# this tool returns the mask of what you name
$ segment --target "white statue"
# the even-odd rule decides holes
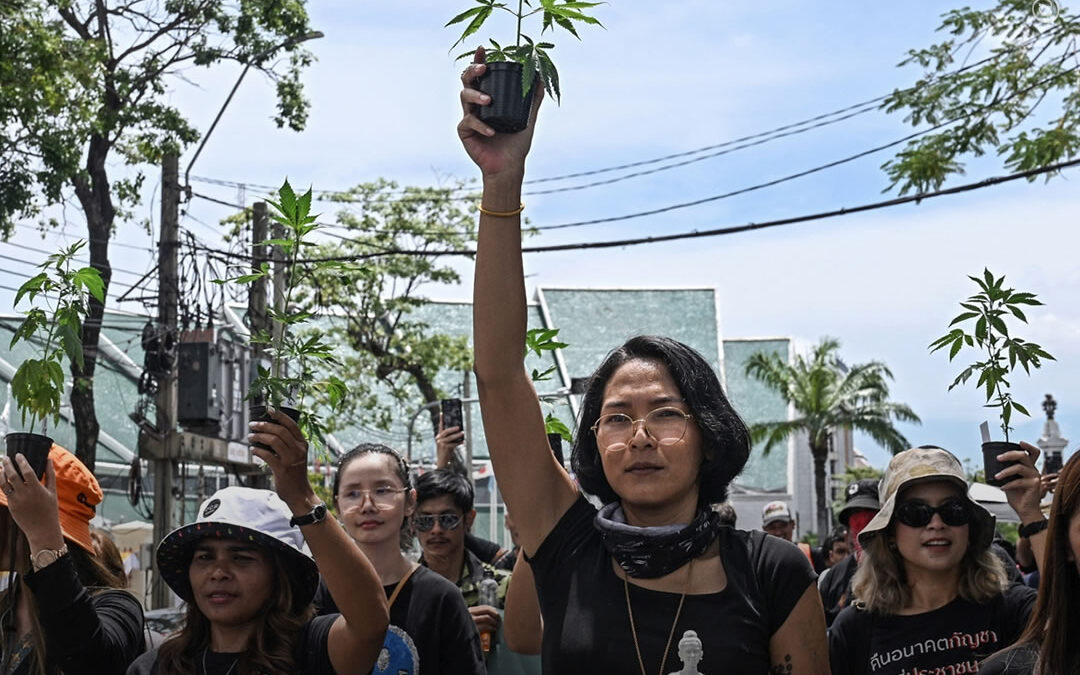
[[[703,659],[703,645],[696,632],[692,630],[686,630],[678,644],[678,656],[683,663],[683,667],[675,673],[669,675],[701,675],[697,668],[698,663]]]

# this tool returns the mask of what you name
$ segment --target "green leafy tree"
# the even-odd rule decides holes
[[[899,66],[917,66],[925,71],[913,87],[897,90],[883,103],[888,112],[902,112],[913,127],[946,125],[913,141],[882,167],[900,194],[938,190],[950,176],[965,173],[964,159],[996,152],[1010,171],[1022,171],[1046,166],[1075,157],[1080,149],[1080,58],[1076,42],[1080,36],[1080,21],[1059,1],[1001,0],[989,9],[958,8],[943,14],[939,30],[949,37],[926,48],[912,49]],[[989,58],[978,62],[979,48],[986,45]]]
[[[846,367],[837,355],[840,345],[836,339],[825,338],[813,348],[810,358],[797,355],[792,363],[774,354],[756,353],[747,361],[746,372],[780,394],[796,411],[795,419],[753,424],[750,429],[753,442],[763,442],[765,453],[795,434],[806,433],[814,464],[817,525],[817,533],[827,533],[831,522],[826,477],[826,463],[833,432],[846,428],[863,432],[894,454],[909,447],[908,440],[894,427],[894,421],[919,423],[920,419],[907,405],[889,400],[889,381],[894,377],[886,365],[876,361]]]
[[[445,188],[403,187],[391,181],[377,180],[328,197],[350,205],[338,214],[338,239],[308,251],[306,258],[343,258],[356,262],[329,270],[300,265],[293,273],[304,274],[302,301],[324,308],[331,326],[329,333],[351,349],[342,359],[342,379],[350,383],[350,394],[346,409],[349,416],[371,426],[389,430],[397,411],[379,403],[377,382],[404,411],[445,397],[435,382],[438,374],[446,370],[462,372],[471,369],[471,351],[466,337],[443,334],[417,315],[417,309],[431,302],[423,293],[428,285],[460,284],[460,275],[440,253],[466,247],[475,242],[475,213],[469,200],[459,199],[461,183]],[[395,250],[424,251],[421,255],[386,255]]]
[[[50,206],[76,202],[86,223],[90,265],[99,271],[107,290],[111,277],[109,244],[117,219],[129,218],[138,202],[144,174],[139,167],[158,163],[165,154],[178,154],[200,137],[197,131],[170,101],[167,85],[190,67],[210,67],[229,61],[246,64],[277,80],[277,124],[299,130],[305,125],[308,107],[298,75],[311,60],[310,54],[294,46],[310,32],[304,0],[248,0],[238,3],[215,0],[130,0],[108,3],[98,0],[15,0],[0,3],[0,130],[0,236],[9,236],[18,220],[42,217]],[[73,388],[71,398],[77,441],[75,454],[93,469],[99,426],[95,412],[93,383],[104,302],[94,297],[82,328],[83,360],[72,362]],[[282,50],[292,53],[286,65],[279,62]],[[54,220],[42,220],[44,228],[59,224]]]

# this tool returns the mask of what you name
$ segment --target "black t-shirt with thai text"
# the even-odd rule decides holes
[[[720,526],[718,541],[728,583],[721,592],[686,596],[664,664],[660,664],[680,601],[680,594],[654,591],[630,584],[629,593],[641,657],[647,672],[673,673],[683,668],[677,644],[687,631],[695,631],[701,642],[702,656],[696,667],[702,675],[768,672],[770,665],[769,642],[816,577],[807,559],[792,543],[758,532],[748,532]],[[567,511],[531,558],[544,622],[542,661],[544,674],[573,675],[640,673],[622,579],[615,574],[611,558],[593,524],[596,509],[582,497]]]
[[[1035,590],[1013,583],[1001,594],[980,605],[959,597],[941,608],[916,615],[880,615],[851,606],[841,612],[828,633],[832,675],[940,675],[978,672],[979,661],[1014,642],[1027,624],[1036,596]]]
[[[427,567],[419,566],[409,578],[389,611],[390,625],[383,645],[372,675],[482,675],[486,672],[479,634],[458,587]],[[317,613],[322,614],[338,611],[325,583],[321,581],[314,600]],[[397,583],[384,587],[387,596],[392,595]]]

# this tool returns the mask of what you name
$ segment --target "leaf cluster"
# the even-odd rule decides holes
[[[17,9],[0,13],[0,147],[0,234],[8,234],[17,219],[37,216],[46,206],[63,203],[73,189],[82,201],[91,190],[107,193],[110,209],[127,218],[138,201],[143,173],[124,180],[106,179],[106,161],[114,150],[127,165],[156,164],[166,154],[176,154],[199,139],[199,132],[170,101],[170,83],[193,66],[206,68],[228,61],[252,66],[277,82],[277,125],[302,130],[309,107],[298,76],[311,61],[311,54],[295,45],[310,29],[304,0],[251,0],[238,3],[221,0],[126,0],[122,2],[20,0]],[[278,60],[283,51],[291,54],[287,64]]]
[[[344,380],[332,372],[341,364],[326,333],[320,328],[309,324],[317,315],[315,311],[296,306],[293,301],[300,283],[296,262],[301,254],[314,245],[314,236],[319,228],[318,215],[311,214],[313,190],[297,197],[287,178],[277,192],[277,199],[267,199],[272,209],[270,218],[282,226],[283,236],[266,240],[256,244],[279,247],[284,258],[285,274],[284,302],[281,307],[271,307],[266,311],[273,330],[258,330],[251,336],[251,343],[265,346],[270,362],[270,368],[258,363],[256,377],[252,380],[247,399],[278,406],[290,401],[301,411],[299,425],[311,443],[318,443],[327,430],[327,423],[315,402],[323,403],[331,411],[340,411],[347,401],[348,388]],[[253,272],[214,282],[244,284],[265,283],[272,273],[269,263],[263,262]],[[316,274],[341,267],[338,263],[326,261],[310,264]]]
[[[949,332],[935,340],[929,346],[931,353],[948,347],[950,363],[965,347],[977,349],[986,355],[986,359],[975,362],[963,369],[950,385],[949,390],[966,383],[977,373],[976,387],[985,389],[986,407],[998,408],[1002,428],[1007,442],[1009,437],[1010,423],[1013,411],[1030,417],[1026,408],[1011,397],[1008,378],[1019,364],[1029,376],[1031,368],[1040,368],[1043,360],[1055,359],[1039,345],[1011,334],[1008,323],[1014,319],[1027,324],[1027,317],[1020,306],[1039,306],[1043,304],[1033,293],[1017,291],[1004,286],[1005,276],[996,277],[985,268],[982,277],[968,276],[981,290],[960,304],[964,311],[952,319]],[[969,325],[971,332],[964,331],[963,324]]]
[[[343,203],[334,227],[313,251],[313,257],[354,258],[397,250],[425,251],[427,255],[383,255],[366,259],[363,263],[313,267],[305,265],[300,271],[297,301],[305,307],[318,308],[327,321],[329,335],[349,348],[339,371],[350,384],[350,395],[343,417],[367,427],[389,430],[399,412],[417,409],[418,405],[448,397],[435,382],[440,372],[471,370],[471,350],[466,336],[446,334],[422,311],[430,302],[424,292],[430,284],[460,284],[460,274],[440,253],[466,247],[475,242],[475,219],[468,200],[457,199],[466,183],[457,183],[441,188],[401,187],[392,181],[376,180],[339,193],[323,194],[322,198]],[[389,407],[379,394],[388,394],[395,404]]]
[[[910,88],[896,90],[881,105],[888,112],[905,112],[905,121],[916,127],[927,125],[941,128],[911,141],[893,158],[881,166],[891,182],[886,191],[897,189],[900,195],[938,190],[950,176],[964,174],[964,157],[978,157],[992,151],[1003,157],[1005,167],[1015,172],[1038,168],[1069,159],[1080,153],[1080,65],[1076,65],[1080,21],[1063,13],[1051,22],[1037,20],[1029,0],[999,0],[993,8],[977,10],[966,7],[944,13],[939,31],[949,35],[942,41],[925,48],[910,50],[900,66],[915,65],[925,72]],[[994,45],[984,51],[989,57],[971,67],[966,66],[983,43]],[[1055,109],[1043,111],[1041,124],[1036,113],[1048,100]]]
[[[538,358],[543,358],[544,352],[550,352],[568,347],[569,345],[556,339],[560,329],[552,329],[538,328],[527,330],[524,354],[527,358],[530,352]],[[545,416],[545,431],[549,434],[557,433],[569,443],[573,443],[572,432],[568,426],[555,416],[553,411],[549,411]],[[535,368],[531,370],[531,379],[534,383],[551,380],[551,376],[557,369],[556,364],[542,370]]]
[[[580,40],[577,28],[580,24],[602,26],[589,12],[602,2],[582,2],[571,0],[538,0],[519,0],[516,10],[497,0],[475,0],[477,5],[460,13],[448,21],[445,27],[464,23],[465,27],[461,35],[451,48],[455,48],[481,29],[487,20],[498,10],[506,12],[516,19],[517,30],[514,45],[504,45],[489,37],[490,50],[486,53],[488,62],[511,61],[523,64],[522,91],[527,95],[538,75],[548,94],[553,96],[558,101],[562,99],[558,72],[548,53],[555,46],[552,42],[537,41],[522,31],[523,21],[540,14],[541,35],[556,28],[564,30]],[[473,50],[457,56],[458,60],[472,57]]]
[[[25,297],[32,303],[42,299],[45,306],[32,305],[12,337],[9,348],[20,342],[34,343],[38,350],[39,357],[23,360],[12,379],[12,395],[20,411],[23,426],[29,414],[31,432],[38,421],[58,421],[65,380],[62,364],[65,357],[83,368],[82,323],[87,314],[91,296],[103,303],[105,292],[104,282],[98,270],[92,267],[73,268],[74,258],[86,242],[79,241],[60,252],[49,256],[39,267],[42,271],[25,281],[16,293],[15,306]]]

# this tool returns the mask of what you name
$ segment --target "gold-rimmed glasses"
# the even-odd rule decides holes
[[[366,498],[370,498],[376,508],[382,510],[388,510],[394,507],[396,495],[407,492],[409,488],[396,488],[389,486],[379,486],[371,489],[349,488],[343,491],[338,497],[340,503],[353,503],[362,504]]]
[[[646,434],[652,438],[660,445],[672,445],[678,442],[684,437],[688,421],[694,416],[674,407],[662,407],[649,412],[644,418],[634,419],[625,413],[612,413],[599,417],[591,428],[596,437],[598,446],[610,452],[626,450],[636,430],[637,424],[641,423]]]

